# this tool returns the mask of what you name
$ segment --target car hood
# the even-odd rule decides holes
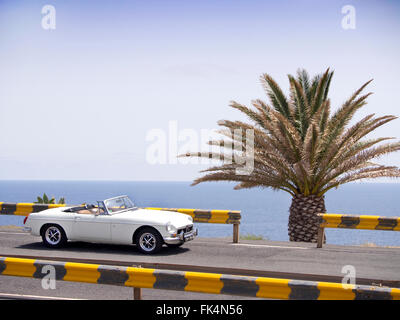
[[[186,226],[193,223],[191,219],[190,215],[180,213],[176,212],[159,210],[139,209],[129,210],[124,212],[113,214],[114,223],[118,221],[121,222],[137,222],[143,224],[151,223],[157,225],[165,225],[169,222],[178,228],[181,227]]]

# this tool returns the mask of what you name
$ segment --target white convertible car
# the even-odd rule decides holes
[[[96,205],[88,205],[72,207],[59,207],[29,214],[25,221],[25,230],[34,235],[41,236],[44,244],[49,247],[59,247],[65,244],[67,240],[117,244],[135,244],[140,251],[147,254],[155,253],[160,250],[164,243],[172,247],[177,247],[197,236],[198,232],[194,227],[192,216],[176,212],[152,210],[137,208],[127,196],[120,196],[102,201],[98,201]]]

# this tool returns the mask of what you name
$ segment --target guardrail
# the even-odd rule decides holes
[[[195,265],[167,263],[153,262],[118,260],[84,258],[72,257],[67,255],[63,256],[41,255],[26,255],[5,253],[0,252],[0,256],[17,258],[22,259],[36,259],[52,261],[66,261],[78,263],[117,266],[134,267],[166,270],[200,272],[204,273],[223,274],[242,276],[261,277],[285,279],[340,283],[343,281],[343,273],[335,275],[288,272],[263,270],[257,269],[244,269],[228,267],[213,266]],[[391,280],[379,278],[364,278],[357,275],[357,284],[362,285],[380,287],[388,287],[400,289],[400,279],[396,280]]]
[[[387,217],[367,215],[359,215],[337,214],[318,214],[321,220],[320,226],[318,232],[317,248],[321,248],[323,244],[324,240],[324,228],[337,228],[354,229],[377,230],[396,231],[400,231],[400,217]]]
[[[24,259],[5,257],[0,257],[0,275],[29,277],[41,279],[48,276],[49,265],[55,269],[55,280],[125,286],[134,288],[134,298],[141,299],[141,288],[146,288],[220,294],[276,299],[319,300],[385,299],[390,300],[400,300],[400,289],[324,282],[305,281],[259,277],[238,276],[222,274],[163,270],[80,263]]]
[[[233,224],[233,243],[238,243],[239,239],[239,227],[241,216],[240,211],[220,210],[187,209],[179,208],[163,208],[147,207],[143,209],[172,211],[187,214],[192,216],[194,222],[204,223]],[[25,203],[8,203],[0,202],[0,214],[26,216],[34,212],[39,212],[47,209],[68,206],[73,206],[75,205],[57,204],[47,204]]]
[[[47,204],[25,203],[10,203],[0,202],[0,214],[11,215],[27,216],[29,214],[35,212],[39,212],[47,209],[60,207],[64,207],[67,205],[63,204]]]
[[[233,224],[233,243],[238,243],[239,239],[239,228],[241,216],[241,211],[219,210],[210,210],[196,209],[174,208],[161,208],[147,207],[144,209],[171,211],[178,212],[190,215],[193,219],[194,222],[205,223],[229,224]]]

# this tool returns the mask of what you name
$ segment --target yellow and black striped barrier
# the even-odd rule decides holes
[[[318,235],[317,247],[320,248],[322,247],[324,236],[324,228],[338,228],[353,229],[376,230],[400,231],[400,217],[388,217],[368,215],[359,215],[337,214],[318,214],[321,220]]]
[[[0,257],[0,275],[29,277],[41,279],[48,275],[49,266],[53,267],[55,280],[104,284],[120,286],[196,292],[233,295],[275,299],[320,300],[352,300],[356,299],[393,300],[400,300],[400,289],[370,286],[345,284],[259,277],[240,276],[208,273],[175,271],[128,267],[50,261],[4,257]]]
[[[13,215],[26,216],[34,212],[39,212],[48,209],[60,207],[64,207],[67,205],[63,204],[47,204],[25,203],[10,203],[0,202],[0,215],[2,214],[9,215]]]
[[[239,239],[239,227],[241,216],[241,211],[221,210],[210,210],[196,209],[174,208],[160,208],[148,207],[144,209],[170,211],[183,213],[191,216],[194,222],[205,223],[229,224],[233,224],[233,243],[238,243]]]

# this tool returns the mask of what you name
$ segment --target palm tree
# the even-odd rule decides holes
[[[220,152],[202,153],[197,152],[189,153],[180,156],[205,157],[223,160],[222,164],[203,171],[205,175],[195,180],[192,185],[207,181],[232,181],[239,182],[234,189],[261,187],[268,187],[289,193],[292,197],[288,227],[289,241],[316,242],[320,220],[316,214],[326,212],[324,194],[331,189],[352,181],[383,177],[400,177],[400,169],[395,166],[381,165],[371,162],[380,156],[400,150],[400,142],[387,142],[390,138],[362,139],[370,132],[396,118],[392,115],[377,117],[372,113],[349,127],[350,121],[356,112],[366,104],[366,99],[372,93],[362,94],[363,90],[372,80],[365,83],[339,108],[332,113],[328,93],[333,73],[329,69],[311,79],[305,70],[298,70],[296,76],[288,75],[290,94],[288,98],[269,74],[261,75],[261,82],[270,101],[270,105],[258,99],[252,101],[253,109],[232,100],[230,106],[241,111],[250,119],[252,123],[223,120],[217,123],[225,129],[218,132],[228,137],[228,141],[222,140],[209,141],[209,145],[216,145],[222,147]],[[236,170],[242,165],[231,156],[238,151],[232,149],[232,143],[240,144],[242,152],[246,151],[247,139],[233,133],[237,130],[252,130],[254,134],[253,148],[254,156],[254,168],[250,174],[238,174]],[[224,150],[231,153],[229,157]]]
[[[53,196],[50,200],[48,197],[44,192],[43,197],[38,196],[37,199],[38,200],[34,203],[43,204],[55,204],[55,199]],[[65,204],[65,199],[62,197],[61,197],[58,202],[58,204]]]

